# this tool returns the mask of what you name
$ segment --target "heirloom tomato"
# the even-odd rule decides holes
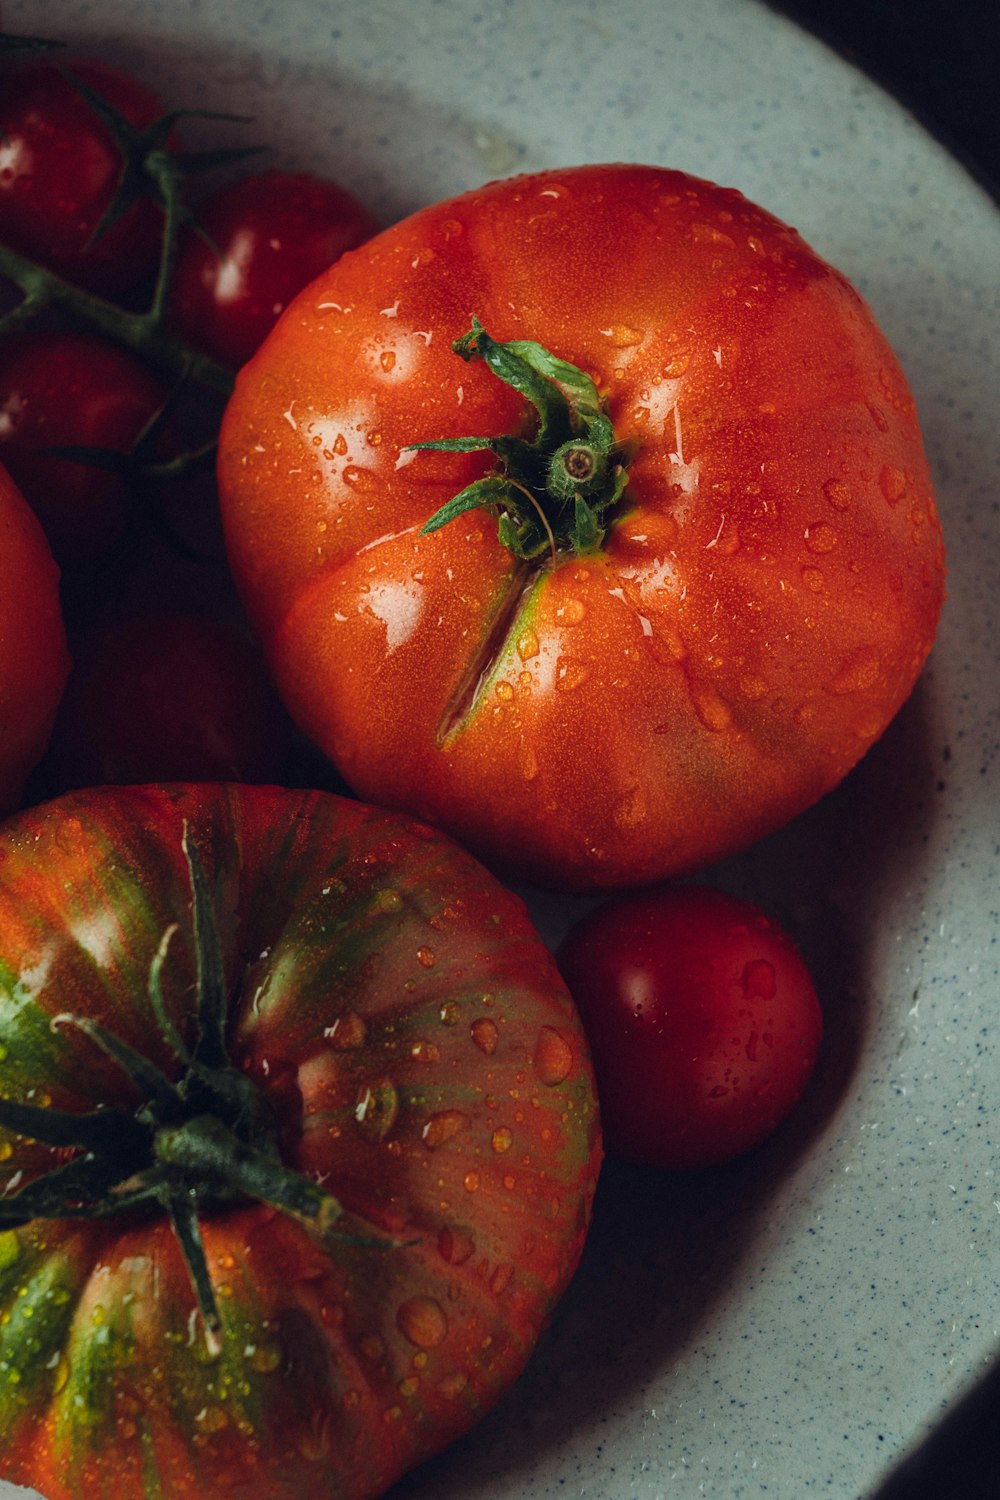
[[[4,468],[0,464],[0,556],[7,584],[0,592],[0,813],[7,813],[18,803],[28,774],[45,749],[70,667],[59,597],[59,573],[40,525]]]
[[[522,906],[461,849],[428,828],[327,793],[192,784],[73,793],[9,821],[0,840],[0,1189],[0,1473],[55,1500],[215,1500],[356,1500],[381,1494],[403,1471],[467,1429],[517,1375],[582,1250],[600,1152],[590,1061],[572,1002]]]
[[[812,977],[790,936],[758,907],[717,890],[692,884],[623,894],[581,919],[563,941],[557,959],[581,1015],[594,1057],[605,1142],[609,1152],[632,1162],[667,1168],[702,1167],[741,1155],[770,1135],[798,1102],[813,1071],[822,1035],[822,1012]]]
[[[291,713],[361,795],[441,824],[495,866],[537,882],[584,888],[641,883],[708,863],[781,825],[835,784],[869,747],[909,693],[932,643],[943,592],[943,545],[913,401],[899,365],[862,298],[790,229],[739,195],[672,170],[596,165],[502,181],[415,214],[347,255],[303,292],[241,375],[223,422],[219,467],[224,524],[235,577]]]

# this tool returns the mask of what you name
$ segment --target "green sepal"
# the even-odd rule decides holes
[[[498,475],[492,475],[476,481],[467,487],[437,511],[421,528],[421,534],[427,534],[438,530],[459,516],[477,508],[503,505],[511,502],[511,486],[508,480]]]

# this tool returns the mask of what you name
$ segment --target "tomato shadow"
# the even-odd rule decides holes
[[[757,902],[790,927],[811,967],[824,1004],[825,1030],[821,1057],[807,1094],[790,1120],[762,1147],[742,1160],[716,1169],[687,1173],[658,1173],[607,1161],[602,1172],[588,1244],[580,1268],[523,1376],[498,1406],[469,1436],[413,1473],[391,1492],[393,1500],[485,1500],[580,1472],[581,1457],[594,1456],[623,1413],[649,1412],[684,1401],[685,1363],[695,1356],[706,1322],[721,1316],[764,1232],[780,1221],[783,1234],[805,1234],[815,1210],[794,1178],[800,1168],[823,1172],[811,1159],[844,1122],[871,1026],[887,1006],[909,1006],[913,996],[884,995],[877,988],[877,939],[932,853],[941,795],[942,749],[932,678],[929,673],[884,736],[841,787],[783,831],[706,874],[705,880]],[[670,1429],[662,1422],[651,1427],[660,1457]]]

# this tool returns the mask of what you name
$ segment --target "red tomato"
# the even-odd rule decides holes
[[[58,63],[33,62],[5,72],[0,100],[0,139],[4,143],[0,174],[0,240],[83,287],[112,296],[127,294],[156,268],[160,251],[163,214],[150,196],[140,197],[116,222],[94,238],[116,194],[123,171],[122,151],[105,123],[73,83],[74,76],[138,128],[148,126],[164,113],[157,97],[126,74],[99,60],[85,59]]]
[[[27,775],[44,751],[69,668],[59,597],[59,575],[39,523],[0,464],[0,559],[6,584],[0,591],[0,814],[10,812],[20,798]]]
[[[519,1375],[583,1248],[600,1157],[595,1091],[583,1032],[555,965],[518,901],[460,849],[426,828],[331,795],[238,786],[177,786],[75,793],[13,818],[0,834],[0,966],[15,998],[1,1005],[0,1238],[0,1472],[60,1500],[374,1500],[405,1471],[469,1428]]]
[[[942,541],[914,407],[899,365],[858,294],[790,229],[734,192],[656,167],[590,166],[500,182],[416,214],[347,256],[301,295],[239,378],[222,427],[219,466],[224,525],[234,576],[291,713],[363,797],[410,810],[448,829],[495,866],[533,881],[582,888],[640,884],[707,864],[786,822],[835,784],[874,741],[910,691],[934,637],[943,588]],[[425,524],[463,487],[478,484],[487,506],[430,533]],[[495,452],[412,452],[410,443],[474,435]],[[485,348],[515,370],[514,387],[487,363]],[[468,336],[474,316],[493,337]]]
[[[74,643],[74,666],[58,716],[47,767],[58,788],[165,781],[212,781],[275,782],[282,779],[289,742],[286,720],[255,647],[228,624],[211,618],[171,612],[152,612],[107,623]]]
[[[665,888],[618,897],[584,918],[567,936],[558,955],[559,966],[577,1005],[592,1049],[605,1138],[609,1152],[632,1162],[668,1168],[698,1167],[738,1157],[772,1133],[799,1100],[813,1070],[822,1034],[821,1010],[810,973],[788,934],[756,907],[715,890],[693,886]]]
[[[361,202],[337,183],[306,174],[273,170],[240,178],[199,203],[195,214],[201,233],[189,229],[182,238],[172,284],[171,306],[179,330],[196,348],[224,363],[239,367],[254,353],[294,295],[345,252],[370,237],[378,227],[375,218]]]
[[[99,465],[47,454],[48,448],[78,446],[126,454],[164,403],[167,394],[155,376],[135,358],[115,346],[86,334],[56,330],[31,330],[0,344],[0,455],[42,523],[57,558],[64,566],[90,560],[106,551],[121,536],[132,514],[132,498],[123,476]]]

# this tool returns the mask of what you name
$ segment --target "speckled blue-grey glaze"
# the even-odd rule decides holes
[[[950,596],[934,657],[909,706],[846,786],[790,829],[712,876],[768,905],[791,923],[822,979],[830,1035],[816,1084],[798,1117],[753,1161],[686,1181],[608,1170],[585,1263],[527,1374],[498,1411],[464,1442],[398,1488],[398,1500],[663,1500],[680,1497],[859,1500],[978,1371],[1000,1339],[1000,1183],[996,1180],[1000,899],[1000,447],[996,409],[1000,378],[1000,219],[990,201],[904,111],[825,49],[751,0],[435,0],[88,0],[0,0],[8,28],[62,34],[139,69],[173,101],[253,114],[253,127],[230,127],[233,139],[276,142],[276,160],[330,171],[369,200],[386,222],[428,202],[517,170],[620,158],[668,164],[736,186],[791,222],[864,291],[902,358],[922,413],[950,554]],[[579,908],[571,901],[534,899],[538,920],[553,941]]]

